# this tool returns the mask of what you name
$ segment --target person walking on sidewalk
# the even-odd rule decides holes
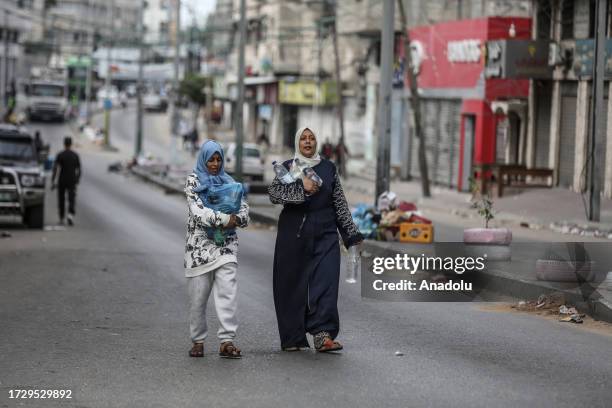
[[[249,220],[249,206],[243,198],[237,214],[225,214],[207,207],[204,205],[207,190],[211,187],[235,182],[224,170],[224,155],[222,147],[215,141],[209,140],[201,147],[193,173],[187,177],[185,188],[188,205],[188,216],[184,264],[190,302],[190,331],[192,347],[189,353],[190,357],[203,357],[203,344],[208,334],[206,315],[207,302],[212,290],[217,316],[220,323],[218,334],[220,342],[220,356],[226,358],[241,358],[241,350],[233,344],[238,326],[236,317],[237,301],[237,264],[238,238],[235,227],[247,227]]]
[[[75,210],[76,202],[76,191],[81,175],[81,169],[80,160],[78,154],[72,150],[72,141],[71,137],[64,137],[64,150],[57,155],[53,168],[52,179],[52,189],[58,188],[58,204],[60,224],[64,225],[65,211],[65,205],[66,193],[68,196],[68,214],[67,221],[70,226],[74,225]],[[56,180],[56,178],[59,170],[59,176]]]
[[[273,291],[282,351],[296,351],[309,346],[305,333],[312,334],[315,349],[322,352],[341,350],[343,346],[335,339],[339,332],[339,318],[337,305],[340,265],[340,251],[338,241],[338,230],[346,248],[359,244],[363,239],[352,219],[335,165],[319,156],[316,136],[310,128],[300,128],[295,135],[295,158],[282,163],[288,171],[297,166],[301,169],[311,167],[323,181],[320,187],[306,176],[290,184],[284,184],[276,177],[268,190],[271,203],[284,205],[279,218],[274,258],[273,277]]]

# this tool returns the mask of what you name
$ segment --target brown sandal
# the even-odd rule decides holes
[[[228,341],[221,344],[219,353],[220,357],[224,358],[233,359],[239,359],[242,357],[241,354],[241,350],[234,345],[231,341]]]
[[[325,332],[320,332],[313,337],[315,348],[318,352],[329,352],[342,350],[343,348],[342,344],[332,339],[329,333]]]
[[[202,357],[204,356],[203,343],[193,343],[191,350],[189,352],[189,356],[192,357]]]

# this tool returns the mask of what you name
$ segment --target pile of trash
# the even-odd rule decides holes
[[[85,137],[95,144],[100,145],[104,144],[104,133],[103,129],[99,128],[95,128],[90,126],[84,126],[82,130],[83,133]]]
[[[549,294],[541,294],[536,301],[520,301],[515,305],[510,306],[520,311],[534,312],[538,312],[549,315],[556,315],[560,317],[558,321],[580,324],[584,321],[585,314],[579,313],[575,307],[566,305],[566,303],[564,295],[560,293],[553,293]]]
[[[397,196],[394,192],[383,192],[378,198],[376,207],[362,203],[358,204],[352,211],[352,216],[354,221],[364,238],[385,241],[400,241],[400,229],[402,224],[431,224],[430,220],[422,216],[414,203],[399,200]]]

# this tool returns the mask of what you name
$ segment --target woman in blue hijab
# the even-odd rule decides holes
[[[226,358],[241,358],[241,351],[234,344],[238,324],[236,319],[237,297],[237,265],[238,237],[235,231],[236,227],[247,227],[249,220],[249,206],[243,198],[238,212],[230,215],[214,208],[208,203],[208,195],[212,189],[228,184],[235,183],[232,177],[224,172],[224,155],[222,147],[215,141],[209,140],[202,145],[193,172],[187,178],[185,189],[189,210],[184,261],[185,275],[188,281],[188,289],[190,300],[190,331],[192,346],[189,355],[193,357],[204,357],[203,344],[208,334],[206,318],[206,305],[212,290],[216,310],[220,325],[217,333],[220,343],[219,356]]]

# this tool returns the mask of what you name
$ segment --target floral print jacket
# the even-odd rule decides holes
[[[205,207],[199,195],[193,191],[200,184],[196,174],[192,173],[187,178],[184,190],[187,198],[189,213],[188,217],[184,261],[185,273],[186,277],[194,277],[218,268],[224,264],[231,262],[237,262],[238,238],[235,231],[229,232],[225,231],[225,240],[223,245],[218,245],[207,236],[206,230],[212,227],[221,228],[229,222],[231,216]],[[237,225],[242,228],[246,227],[249,222],[249,206],[243,198],[237,217]]]

